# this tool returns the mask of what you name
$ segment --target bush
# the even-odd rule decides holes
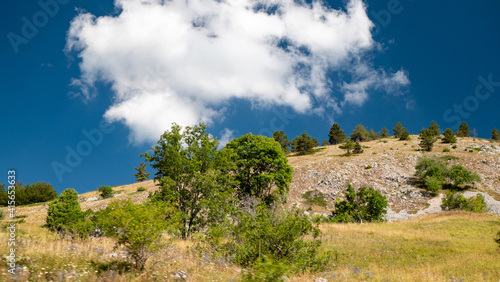
[[[445,148],[444,147],[443,152],[450,152],[450,149],[449,148]]]
[[[0,209],[0,220],[3,220],[5,217],[5,213],[3,209]]]
[[[385,196],[381,195],[379,192],[372,188],[362,187],[356,193],[352,186],[348,182],[348,187],[344,194],[347,200],[342,200],[335,203],[335,209],[332,213],[331,218],[332,222],[366,222],[383,221],[383,215],[387,213],[387,207],[388,203]]]
[[[373,167],[371,165],[367,165],[366,167],[365,165],[365,169],[371,169]]]
[[[443,197],[441,207],[444,210],[464,210],[474,212],[479,212],[481,213],[486,211],[486,203],[483,194],[478,194],[474,197],[468,198],[464,198],[463,194],[455,192],[447,191],[445,197]]]
[[[356,141],[354,145],[353,153],[356,154],[364,153],[362,152],[365,150],[363,150],[361,145],[360,145],[358,141]]]
[[[466,169],[463,166],[459,165],[455,165],[449,170],[448,175],[448,177],[452,180],[454,185],[457,186],[475,181],[479,181],[481,180],[479,176],[477,174]]]
[[[207,235],[208,249],[215,257],[224,258],[243,267],[253,267],[263,270],[263,263],[278,262],[283,264],[264,268],[268,271],[276,267],[281,268],[278,272],[289,271],[293,272],[309,270],[314,271],[325,270],[329,264],[330,256],[318,257],[318,251],[322,241],[316,238],[320,235],[320,230],[316,228],[302,211],[296,209],[288,211],[274,209],[270,210],[264,205],[258,205],[255,216],[245,213],[241,213],[236,223],[230,224],[225,228],[216,225],[210,229]],[[201,252],[205,254],[207,250],[202,248]]]
[[[64,233],[68,231],[72,230],[75,225],[84,218],[84,214],[82,213],[80,205],[78,201],[78,193],[73,189],[69,188],[69,189],[64,190],[61,194],[53,203],[49,204],[47,216],[46,221],[46,226],[52,231],[56,231],[60,233]]]
[[[107,186],[103,185],[99,187],[98,190],[100,192],[100,196],[104,199],[112,197],[114,193],[113,189],[109,186]]]
[[[142,187],[138,187],[137,190],[137,192],[141,192],[146,191],[146,188],[145,188],[141,186]]]
[[[53,188],[51,184],[44,182],[31,183],[25,186],[23,186],[22,182],[18,182],[15,184],[16,188],[16,205],[26,205],[50,201],[57,197],[57,191]],[[0,195],[0,205],[7,206],[8,199],[7,196],[7,192],[4,188],[4,185],[0,187],[1,188]]]
[[[429,176],[425,177],[424,181],[426,188],[426,190],[430,192],[431,196],[435,196],[438,195],[439,191],[442,189],[443,181],[439,178],[435,176]]]
[[[324,196],[322,192],[315,190],[313,191],[308,191],[303,194],[302,197],[303,198],[307,201],[304,202],[309,205],[314,205],[326,207],[327,206],[327,202],[324,200]]]
[[[274,261],[266,256],[262,256],[264,257],[258,259],[253,267],[249,270],[243,272],[243,277],[242,281],[248,282],[259,281],[271,282],[278,281],[284,281],[283,276],[288,273],[288,268],[285,264],[278,261]]]
[[[457,149],[457,145],[453,145],[452,147],[453,149]]]

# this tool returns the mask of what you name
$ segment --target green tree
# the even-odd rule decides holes
[[[442,140],[445,143],[456,143],[456,138],[454,132],[449,128],[448,128],[443,132],[443,136],[444,136]]]
[[[380,137],[381,138],[385,138],[390,137],[389,130],[385,127],[384,126],[378,134]]]
[[[173,124],[171,130],[165,132],[155,146],[151,148],[152,154],[147,153],[142,154],[152,167],[157,170],[155,179],[159,180],[161,189],[153,195],[153,199],[177,206],[180,212],[180,219],[179,230],[182,238],[187,239],[192,233],[197,231],[209,224],[213,224],[224,219],[227,212],[232,205],[231,177],[229,172],[232,167],[230,152],[226,150],[218,150],[218,141],[206,132],[206,126],[202,124],[192,127],[185,127],[183,131],[178,124]],[[284,155],[278,143],[270,139],[278,147],[280,152]]]
[[[57,196],[57,191],[53,188],[51,184],[43,182],[31,183],[23,187],[22,181],[15,184],[16,188],[16,205],[25,205],[35,203],[46,202],[55,199]]]
[[[250,197],[255,197],[263,201],[269,205],[275,202],[281,203],[286,201],[289,189],[289,185],[292,180],[293,169],[288,163],[288,161],[279,144],[273,139],[263,136],[253,135],[249,133],[228,143],[225,147],[235,153],[232,160],[235,165],[232,174],[236,183],[236,194],[240,200]]]
[[[394,137],[396,138],[400,138],[401,133],[402,133],[404,128],[401,123],[402,122],[398,122],[394,125],[393,129],[394,133]]]
[[[342,143],[345,141],[346,137],[345,133],[340,127],[337,123],[334,123],[331,128],[328,137],[329,135],[329,143],[332,145],[334,145]]]
[[[380,138],[380,136],[378,135],[379,134],[373,131],[375,130],[371,129],[370,128],[369,135],[369,139],[372,140],[376,140]]]
[[[340,149],[342,149],[346,150],[346,155],[350,155],[350,151],[354,149],[355,143],[350,139],[348,139],[344,144],[339,146]]]
[[[359,142],[356,141],[354,145],[353,152],[355,154],[359,154],[363,152],[362,146],[361,146]]]
[[[114,201],[108,205],[106,209],[99,212],[94,218],[103,231],[105,236],[111,237],[117,239],[116,246],[123,246],[133,261],[137,269],[141,271],[143,270],[147,260],[153,253],[162,247],[161,240],[164,230],[171,232],[175,232],[175,226],[178,222],[178,218],[174,216],[176,213],[174,208],[167,209],[165,205],[157,205],[147,202],[143,204],[136,205],[129,199],[125,201]],[[165,221],[165,214],[171,215]]]
[[[9,199],[8,197],[8,193],[6,189],[5,190],[6,185],[4,183],[0,183],[0,206],[8,206]]]
[[[286,154],[290,152],[290,147],[291,143],[288,138],[288,137],[284,132],[283,130],[279,131],[274,131],[273,134],[273,139],[280,144],[281,147],[284,153]]]
[[[349,182],[347,189],[344,193],[346,200],[341,200],[335,203],[335,209],[332,213],[331,220],[335,222],[366,222],[383,221],[383,217],[387,212],[387,207],[388,203],[385,196],[373,188],[362,187],[356,192]]]
[[[401,130],[401,132],[399,136],[399,140],[401,141],[405,141],[410,140],[410,135],[407,129],[403,127]]]
[[[470,136],[470,131],[469,127],[465,121],[461,122],[459,128],[457,131],[456,136],[461,137],[466,137]]]
[[[492,131],[491,135],[491,139],[494,140],[498,140],[496,141],[500,140],[500,134],[497,128],[494,128]]]
[[[135,170],[139,171],[135,174],[133,175],[136,177],[136,181],[141,182],[145,180],[148,180],[151,174],[152,173],[146,173],[146,166],[144,162],[142,162],[139,167],[135,168]]]
[[[318,145],[316,140],[307,135],[306,131],[304,131],[301,136],[296,136],[292,141],[292,151],[298,153],[298,155],[304,155],[309,154],[314,152],[314,148]]]
[[[434,136],[430,129],[424,129],[420,131],[420,137],[419,135],[420,141],[419,146],[423,148],[424,150],[428,151],[432,151],[433,146],[436,141],[437,141],[438,137]]]
[[[328,146],[329,144],[329,142],[325,140],[322,142],[322,146]]]
[[[78,194],[73,188],[68,188],[62,192],[58,198],[53,202],[49,204],[46,222],[47,227],[52,231],[63,232],[71,230],[73,226],[83,219],[85,213],[82,213],[80,205],[78,201]]]
[[[370,135],[368,131],[363,125],[359,124],[358,124],[353,131],[353,132],[350,137],[353,141],[357,141],[361,142],[368,141],[370,137]]]
[[[432,120],[430,125],[428,129],[431,133],[433,137],[434,136],[436,137],[440,135],[439,124],[438,126],[434,120]]]
[[[463,166],[459,165],[455,165],[448,171],[447,176],[453,181],[453,185],[458,186],[476,181],[481,181],[479,175],[464,168]]]
[[[112,187],[104,185],[101,185],[98,189],[98,190],[100,193],[101,198],[104,199],[108,198],[113,197],[114,193]]]

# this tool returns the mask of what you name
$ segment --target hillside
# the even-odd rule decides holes
[[[364,142],[364,152],[360,155],[345,157],[343,150],[334,145],[322,147],[315,154],[306,156],[289,156],[289,163],[294,169],[294,174],[290,189],[287,206],[297,205],[301,208],[312,210],[313,213],[328,214],[331,210],[336,199],[343,198],[343,191],[349,181],[354,187],[369,186],[379,190],[389,200],[388,220],[401,220],[421,215],[427,213],[440,212],[441,196],[432,199],[425,190],[419,187],[413,176],[415,172],[414,168],[419,157],[424,155],[431,156],[454,156],[460,159],[448,161],[452,164],[460,164],[470,170],[477,172],[481,178],[481,182],[474,184],[474,190],[465,193],[467,197],[479,192],[484,193],[491,214],[500,215],[500,143],[482,139],[464,138],[458,138],[457,149],[452,149],[452,144],[444,144],[439,141],[435,143],[434,150],[430,152],[419,151],[418,136],[413,135],[410,141],[400,141],[393,138]],[[127,185],[113,187],[116,194],[115,198],[101,200],[98,196],[98,191],[93,191],[79,195],[82,209],[99,210],[106,207],[111,199],[121,199],[130,198],[135,202],[142,202],[147,198],[148,192],[158,189],[153,180]],[[18,214],[27,216],[25,221],[33,223],[44,225],[48,204],[17,208]],[[322,192],[328,205],[324,207],[306,205],[302,195],[307,192],[316,190]],[[137,192],[137,188],[142,186],[148,190],[142,192]],[[449,148],[450,152],[444,153],[443,148]]]

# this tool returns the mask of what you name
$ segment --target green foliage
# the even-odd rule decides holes
[[[356,141],[354,145],[353,152],[354,154],[358,154],[363,153],[364,150],[363,150],[361,145],[360,145],[358,141]]]
[[[265,255],[256,260],[256,261],[252,268],[243,272],[242,281],[246,282],[250,282],[259,281],[265,282],[284,281],[283,276],[287,274],[289,267],[285,264],[281,262],[270,259],[268,256]]]
[[[458,130],[457,131],[456,136],[461,137],[466,137],[470,136],[470,131],[469,127],[465,121],[463,121],[460,125]]]
[[[324,140],[321,145],[324,146],[328,146],[329,144],[329,142],[325,140]]]
[[[141,182],[145,180],[148,180],[151,174],[152,173],[146,173],[146,166],[144,162],[142,162],[139,167],[135,168],[135,170],[139,171],[135,174],[133,175],[136,177],[136,181]]]
[[[181,236],[185,239],[208,224],[215,223],[223,219],[232,205],[232,179],[230,170],[234,168],[233,164],[242,165],[240,155],[234,155],[231,150],[218,150],[218,141],[206,132],[206,126],[202,124],[192,127],[185,127],[183,131],[178,124],[173,124],[171,130],[165,132],[155,146],[151,148],[152,154],[146,153],[141,155],[157,170],[155,179],[160,181],[161,189],[152,196],[153,200],[162,201],[177,206],[181,214],[179,227]],[[255,154],[254,150],[239,151],[238,147],[239,141],[235,140],[228,143],[228,148],[234,148],[237,153]],[[275,153],[284,156],[279,144],[272,139],[266,137],[274,146]],[[234,173],[235,177],[242,176],[239,171]],[[272,155],[264,155],[266,160],[272,158]],[[247,165],[253,168],[256,162]]]
[[[103,185],[99,187],[98,190],[100,193],[101,198],[104,199],[108,198],[113,197],[114,193],[112,187],[104,185]]]
[[[0,209],[0,220],[3,220],[5,217],[5,213],[3,209]]]
[[[329,143],[332,145],[340,144],[344,142],[346,138],[346,134],[345,133],[336,122],[332,126],[328,135],[329,137]]]
[[[404,128],[401,123],[402,122],[398,122],[394,125],[393,129],[394,133],[394,137],[396,138],[400,138]]]
[[[439,125],[437,125],[437,123],[433,120],[432,120],[430,125],[428,129],[432,135],[432,136],[437,137],[440,135]]]
[[[208,232],[207,243],[214,256],[227,258],[232,262],[244,267],[262,267],[262,259],[274,262],[279,262],[288,269],[281,269],[294,272],[308,270],[314,271],[323,270],[328,266],[330,257],[319,257],[317,252],[322,242],[317,238],[321,231],[316,228],[302,211],[296,209],[288,211],[274,209],[270,210],[264,205],[259,205],[256,210],[256,215],[241,213],[238,218],[223,231],[220,227],[214,228]]]
[[[498,140],[496,141],[500,140],[500,133],[497,128],[493,128],[491,135],[491,139],[494,140]]]
[[[289,153],[290,151],[290,147],[292,143],[293,142],[290,142],[287,135],[285,134],[283,130],[279,131],[274,131],[273,134],[273,139],[280,144],[281,148],[285,154]]]
[[[477,194],[475,197],[465,198],[462,193],[453,192],[448,190],[444,198],[443,196],[441,207],[444,210],[464,210],[474,212],[485,212],[487,207],[483,194]]]
[[[314,152],[314,149],[318,144],[317,140],[316,140],[307,135],[306,131],[304,131],[301,136],[296,136],[292,141],[292,152],[298,153],[296,154],[299,155],[303,155],[310,154]]]
[[[366,167],[365,165],[365,169],[371,169],[373,167],[371,165],[367,165]]]
[[[331,220],[335,222],[345,222],[343,223],[352,222],[372,222],[383,221],[383,215],[387,213],[387,207],[388,203],[385,196],[373,188],[362,187],[356,192],[349,182],[347,189],[344,193],[346,200],[341,200],[335,203],[335,210],[332,211]]]
[[[161,238],[164,230],[171,231],[175,230],[174,226],[178,223],[178,219],[173,215],[176,215],[176,210],[165,205],[154,204],[149,202],[139,205],[135,205],[130,199],[126,201],[114,201],[108,205],[106,209],[99,212],[94,216],[95,220],[102,229],[105,236],[112,237],[117,239],[116,247],[120,246],[124,246],[134,263],[136,268],[142,271],[148,258],[161,247]],[[165,220],[165,214],[171,215],[169,219]]]
[[[481,181],[480,177],[477,174],[466,169],[463,166],[459,165],[454,165],[448,172],[448,177],[452,180],[454,185],[457,186],[475,181]]]
[[[25,186],[23,186],[22,182],[15,182],[15,201],[18,206],[22,205],[26,205],[50,201],[57,197],[57,191],[53,188],[51,184],[43,182],[31,183]],[[0,184],[0,206],[7,206],[9,201],[7,191],[5,188],[5,184]]]
[[[348,139],[345,144],[339,146],[340,149],[342,149],[346,150],[346,155],[350,155],[350,151],[354,149],[355,143],[350,139]]]
[[[83,220],[84,214],[81,210],[80,205],[78,201],[78,194],[73,188],[68,188],[62,192],[58,198],[53,202],[49,204],[47,216],[46,221],[46,226],[52,231],[56,231],[60,233],[63,233],[73,229],[76,224]]]
[[[449,148],[445,148],[444,147],[443,152],[450,152],[450,149]]]
[[[460,158],[456,156],[448,155],[443,156],[439,157],[440,160],[448,161],[453,160],[459,160]]]
[[[426,176],[424,179],[425,186],[427,191],[429,191],[431,196],[437,196],[442,188],[443,186],[443,182],[439,177],[435,176]]]
[[[406,141],[410,140],[410,135],[407,129],[403,127],[401,130],[399,137],[399,140],[402,141]]]
[[[288,164],[288,160],[277,142],[264,136],[260,136],[248,134],[231,141],[225,147],[235,153],[234,154],[233,162],[235,167],[232,173],[236,182],[235,186],[237,195],[240,200],[249,197],[255,197],[263,201],[267,204],[286,202],[289,189],[289,184],[292,180],[293,172],[293,168]]]
[[[385,138],[390,137],[389,130],[385,127],[384,126],[378,134],[380,138]]]
[[[436,142],[438,138],[435,136],[433,134],[429,129],[424,129],[420,131],[420,135],[419,137],[420,141],[419,146],[425,150],[426,151],[432,151],[433,146],[435,142]]]
[[[361,124],[358,124],[353,131],[353,132],[350,136],[353,141],[357,141],[362,142],[370,140],[370,134],[366,128]]]
[[[457,148],[457,145],[453,145],[452,148],[455,149]]]
[[[4,183],[0,183],[0,206],[8,206],[9,199],[8,196],[9,196],[7,191],[6,188],[5,190],[6,186]]]
[[[302,197],[303,198],[307,201],[304,202],[309,205],[314,205],[326,207],[327,205],[327,203],[324,198],[324,194],[321,192],[317,190],[313,190],[315,191],[308,191],[303,194]]]
[[[442,141],[445,143],[456,143],[456,138],[454,132],[449,128],[447,128],[443,133],[444,138],[443,136]]]
[[[500,246],[500,230],[497,234],[495,239],[494,239],[497,244],[499,244],[499,248]]]
[[[375,130],[371,129],[370,128],[369,135],[369,140],[376,140],[380,138],[380,136],[378,135],[379,134],[373,131]]]
[[[138,187],[137,190],[137,192],[141,192],[146,191],[146,188],[145,188],[141,186],[142,187]]]

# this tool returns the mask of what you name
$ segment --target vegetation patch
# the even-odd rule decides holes
[[[321,192],[317,190],[313,190],[315,191],[309,191],[305,192],[302,196],[302,198],[306,200],[305,203],[309,205],[313,205],[325,207],[327,206],[327,203],[324,198],[324,194]]]

